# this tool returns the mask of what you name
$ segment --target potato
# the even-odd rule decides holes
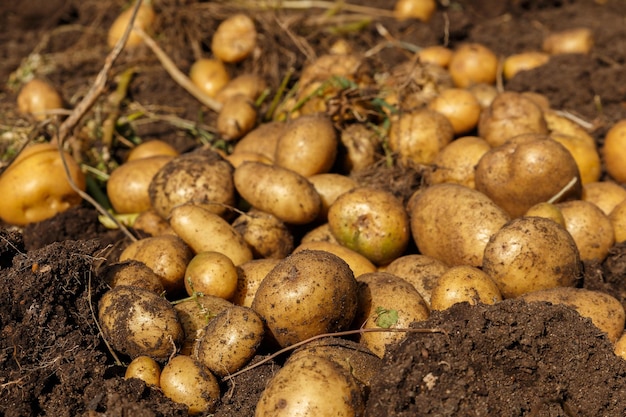
[[[359,416],[364,414],[364,401],[359,387],[352,375],[340,365],[333,361],[328,359],[311,355],[303,355],[287,362],[272,378],[261,395],[255,410],[254,417],[286,417],[290,416],[309,417]]]
[[[109,48],[113,48],[122,37],[131,19],[133,12],[133,7],[130,7],[121,13],[114,21],[108,31],[107,44]],[[152,6],[148,3],[142,3],[139,7],[134,22],[134,27],[137,27],[149,33],[156,19],[156,15]],[[126,42],[125,47],[135,47],[139,45],[143,42],[142,38],[133,31],[132,30]]]
[[[208,96],[213,98],[217,96],[220,90],[226,86],[230,80],[230,76],[223,62],[217,59],[201,58],[193,63],[189,71],[189,77],[193,84],[203,93]]]
[[[430,184],[449,183],[456,183],[471,188],[475,188],[475,168],[481,157],[492,148],[484,139],[473,136],[467,136],[456,139],[441,150],[434,160],[431,169],[426,173],[427,180]]]
[[[396,0],[394,7],[394,16],[397,20],[416,19],[426,22],[430,20],[437,7],[437,4],[435,0]]]
[[[232,79],[220,90],[215,98],[219,102],[224,103],[234,96],[238,95],[242,95],[248,98],[249,100],[254,101],[260,96],[267,87],[267,83],[260,75],[248,73],[244,73]]]
[[[543,116],[551,136],[553,134],[571,136],[584,140],[589,147],[595,147],[595,139],[582,126],[566,117],[562,114],[554,110],[548,108],[543,110]],[[523,93],[523,95],[532,98],[530,99],[537,100],[530,96],[528,92]]]
[[[601,152],[603,157],[608,174],[618,183],[626,183],[626,119],[619,121],[612,126],[606,134]]]
[[[149,209],[138,214],[138,215],[132,225],[133,229],[141,231],[151,236],[157,236],[165,234],[174,234],[167,220],[156,213],[153,209]]]
[[[614,344],[614,353],[622,358],[626,360],[626,332],[624,333],[622,333],[622,334]]]
[[[257,34],[254,22],[250,17],[244,14],[238,13],[230,16],[219,24],[211,40],[211,49],[214,55],[223,62],[232,63],[240,62],[249,56],[256,47],[256,40]]]
[[[613,210],[609,216],[609,218],[613,227],[614,231],[615,242],[620,243],[626,240],[626,201],[617,205]]]
[[[329,208],[339,196],[359,186],[357,181],[347,176],[335,173],[322,173],[308,177],[308,179],[316,189],[321,198],[322,206],[318,219],[322,221],[326,221]]]
[[[134,378],[142,379],[146,385],[151,386],[160,387],[160,378],[161,370],[159,364],[152,358],[148,356],[138,356],[131,361],[131,362],[127,367],[125,373],[125,379]]]
[[[266,276],[281,260],[268,258],[269,259],[254,259],[238,266],[238,282],[236,291],[232,299],[234,304],[246,307],[251,307],[256,292],[262,281]]]
[[[272,166],[273,161],[260,153],[244,151],[238,151],[240,152],[235,152],[229,155],[225,155],[224,158],[235,168],[247,161],[264,163]]]
[[[160,277],[149,267],[142,262],[134,260],[127,260],[129,261],[115,263],[107,265],[102,273],[102,275],[107,283],[112,287],[120,285],[140,287],[154,292],[161,295],[165,290]]]
[[[379,136],[370,128],[362,124],[350,124],[340,132],[340,139],[343,151],[339,156],[342,169],[346,172],[358,172],[370,166],[376,162],[378,149],[381,147],[381,141]]]
[[[541,217],[552,220],[561,226],[565,228],[565,220],[561,211],[555,204],[547,202],[542,202],[535,205],[528,209],[524,216]]]
[[[185,404],[188,408],[188,415],[197,415],[211,413],[216,409],[221,394],[219,384],[214,375],[205,367],[189,356],[179,355],[172,358],[163,368],[160,379],[160,384],[163,394],[174,402]]]
[[[217,130],[221,138],[227,141],[232,141],[240,138],[253,129],[257,120],[257,110],[252,100],[242,94],[237,94],[227,99],[224,103],[217,117]]]
[[[550,138],[556,141],[565,147],[569,151],[577,165],[580,173],[581,182],[583,186],[588,183],[598,181],[601,174],[601,162],[599,154],[596,148],[595,144],[590,144],[585,138],[557,133],[554,132],[550,134]]]
[[[377,270],[376,266],[367,258],[359,253],[340,244],[326,241],[310,241],[306,242],[301,242],[301,244],[295,248],[293,252],[296,253],[305,250],[319,250],[328,252],[338,256],[345,261],[353,272],[354,276],[357,277],[365,273],[374,272]]]
[[[482,83],[491,84],[495,83],[498,69],[498,59],[494,52],[482,44],[474,43],[467,43],[460,46],[453,52],[448,68],[453,81],[456,87],[465,88],[475,84]]]
[[[503,72],[505,79],[510,80],[519,72],[531,70],[546,64],[550,58],[549,54],[537,51],[528,51],[508,56],[504,61],[503,66]]]
[[[174,353],[184,338],[183,329],[171,304],[164,298],[151,291],[141,288],[125,286],[118,286],[104,293],[98,304],[98,319],[103,335],[112,347],[112,348],[133,358],[140,356],[149,356],[157,360],[164,360]]]
[[[328,223],[331,231],[339,243],[361,254],[377,265],[382,265],[390,262],[402,254],[407,247],[410,238],[409,221],[408,215],[401,201],[388,191],[369,187],[359,187],[339,196],[329,208],[328,217]]]
[[[437,184],[422,190],[415,198],[410,214],[412,235],[418,247],[421,254],[435,258],[449,265],[463,265],[480,266],[483,262],[483,254],[488,241],[509,219],[508,214],[482,193],[457,184]]]
[[[432,290],[431,295],[430,306],[431,310],[445,310],[455,304],[463,302],[467,302],[473,306],[479,303],[486,304],[493,304],[502,300],[502,296],[495,282],[483,271],[475,267],[464,265],[451,267],[443,273],[436,282]]]
[[[157,172],[173,158],[172,156],[155,156],[148,158],[143,158],[128,162],[121,165],[112,172],[107,182],[107,194],[115,212],[119,214],[133,213],[137,213],[149,210],[151,207],[151,202],[149,192],[150,183]]]
[[[563,202],[557,205],[561,211],[565,220],[565,227],[572,236],[578,248],[582,260],[586,261],[595,260],[602,261],[607,255],[609,250],[613,245],[615,241],[615,236],[612,224],[608,216],[593,203],[579,200]]]
[[[326,54],[318,57],[303,68],[299,80],[301,88],[304,88],[311,83],[318,81],[326,81],[333,77],[342,77],[351,80],[363,64],[363,58],[355,54],[342,55],[330,54]]]
[[[558,201],[580,198],[582,191],[579,171],[575,161],[569,151],[557,142],[541,136],[533,137],[523,140],[518,140],[519,136],[504,144],[492,149],[483,155],[476,167],[475,180],[476,189],[486,195],[502,208],[513,218],[521,216],[531,207],[538,203],[548,201],[565,187],[575,177],[576,182]]]
[[[392,151],[397,153],[401,162],[406,165],[415,164],[430,164],[447,144],[451,142],[454,136],[454,128],[445,116],[431,109],[421,109],[416,111],[402,113],[392,118],[388,141],[389,146]]]
[[[551,54],[569,54],[573,53],[580,54],[588,54],[592,48],[594,43],[592,30],[585,28],[574,28],[558,32],[554,32],[547,35],[543,42],[542,46],[543,50]]]
[[[294,239],[291,232],[284,223],[274,215],[257,210],[251,210],[246,213],[242,213],[232,224],[233,228],[239,232],[252,251],[255,258],[270,258],[283,259],[293,250],[294,244]]]
[[[443,68],[447,68],[451,60],[452,54],[452,50],[448,48],[441,45],[432,45],[434,46],[425,47],[418,51],[417,54],[421,63],[428,64],[432,64],[437,65]]]
[[[194,347],[194,356],[214,374],[223,377],[240,369],[254,356],[264,336],[264,325],[260,317],[250,307],[234,306],[215,316],[202,331]]]
[[[429,108],[438,112],[445,116],[451,123],[455,135],[464,134],[475,128],[478,122],[481,111],[481,106],[474,94],[465,89],[455,88],[450,88],[443,91],[428,104]]]
[[[160,277],[162,285],[167,293],[175,293],[184,288],[183,280],[186,267],[193,255],[192,251],[183,240],[176,236],[172,235],[162,235],[158,236],[145,238],[132,243],[120,254],[118,261],[135,260],[145,264]]]
[[[40,120],[44,120],[50,116],[49,111],[63,109],[64,105],[62,97],[56,89],[48,83],[42,79],[34,78],[25,84],[20,91],[17,98],[17,105],[18,109],[21,113],[34,115],[35,119]]]
[[[418,292],[429,306],[431,301],[431,293],[439,278],[449,267],[441,261],[431,257],[419,254],[410,254],[399,257],[386,266],[382,271],[398,276],[411,284]]]
[[[559,304],[568,306],[574,309],[583,317],[589,318],[594,325],[607,334],[609,340],[614,344],[624,332],[625,316],[624,308],[620,302],[615,298],[605,293],[581,288],[562,287],[529,293],[521,297],[527,302],[549,302],[553,304]]]
[[[279,139],[286,125],[284,122],[267,122],[258,126],[247,134],[236,143],[233,149],[233,154],[240,152],[253,152],[262,155],[270,161],[274,161],[276,147]]]
[[[512,137],[527,133],[548,134],[548,128],[541,109],[534,101],[520,93],[506,91],[497,95],[493,100],[490,106],[481,113],[478,125],[478,132],[479,136],[486,140],[493,148],[503,144]]]
[[[82,200],[81,196],[71,187],[65,172],[58,148],[46,142],[26,147],[0,175],[0,192],[5,198],[0,199],[0,219],[7,223],[20,226],[45,220],[80,204]],[[70,154],[64,153],[71,177],[76,186],[83,192],[86,188],[86,182],[85,175]]]
[[[145,141],[131,149],[126,158],[126,162],[130,162],[130,161],[158,156],[169,156],[174,157],[179,155],[179,152],[170,144],[161,140],[155,139],[151,140]]]
[[[308,224],[317,218],[321,209],[321,198],[311,183],[304,177],[294,171],[277,166],[270,166],[256,162],[246,162],[235,169],[233,178],[236,189],[244,199],[254,207],[262,211],[272,214],[284,222],[290,224]]]
[[[162,218],[168,218],[173,208],[182,204],[191,203],[201,206],[214,213],[223,214],[227,208],[235,205],[235,191],[232,177],[233,173],[233,167],[215,152],[207,149],[202,150],[182,155],[173,159],[157,172],[149,186],[149,196],[153,208]]]
[[[411,323],[426,320],[429,316],[429,309],[425,301],[411,284],[399,277],[385,272],[374,272],[358,276],[358,308],[353,327],[366,329],[397,328],[408,328]],[[401,332],[384,332],[365,332],[360,335],[360,342],[377,355],[382,358],[388,344],[398,342],[407,335]]]
[[[617,205],[626,200],[626,188],[612,181],[598,181],[594,182],[590,182],[583,185],[582,200],[590,202],[598,206],[607,216],[611,213]]]
[[[219,252],[209,251],[197,253],[189,262],[186,269],[184,283],[188,295],[192,295],[198,293],[229,299],[233,296],[237,286],[238,274],[235,266],[229,257]]]
[[[195,254],[208,251],[219,252],[227,256],[237,266],[252,259],[253,255],[242,235],[230,224],[220,216],[202,207],[191,204],[186,204],[174,208],[171,213],[170,220],[170,225],[175,232],[184,242],[188,244]]]
[[[494,85],[483,83],[477,83],[479,84],[474,84],[466,88],[474,95],[478,101],[480,105],[483,110],[488,108],[499,93],[497,89]]]
[[[307,232],[302,237],[300,241],[301,244],[313,242],[325,242],[337,244],[339,245],[339,243],[330,230],[328,223],[327,222],[311,229]],[[362,257],[366,260],[367,258]]]
[[[484,260],[482,266],[483,271],[493,279],[504,298],[513,298],[530,292],[558,287],[574,286],[582,276],[580,256],[573,238],[565,229],[553,221],[542,217],[520,217],[506,224],[491,237],[484,250]]]
[[[337,256],[327,252],[307,250],[296,253],[283,260],[270,271],[257,290],[251,307],[265,320],[269,334],[282,348],[320,334],[344,330],[350,326],[356,312],[357,304],[357,285],[354,276],[347,263]]]

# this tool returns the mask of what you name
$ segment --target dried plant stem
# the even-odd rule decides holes
[[[357,4],[347,3],[340,1],[306,0],[269,0],[265,1],[244,1],[236,2],[249,8],[264,9],[292,9],[297,10],[315,8],[340,11],[346,11],[364,14],[374,16],[391,17],[395,17],[393,10],[370,7]]]

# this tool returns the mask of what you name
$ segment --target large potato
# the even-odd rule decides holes
[[[513,298],[529,292],[558,287],[574,286],[582,273],[579,252],[571,235],[562,227],[553,221],[542,217],[521,217],[508,223],[492,236],[485,248],[484,253],[483,271],[493,279],[504,298]]]
[[[482,266],[484,250],[491,236],[497,232],[509,219],[509,215],[485,195],[475,190],[456,184],[438,184],[425,189],[415,196],[410,213],[412,234],[421,254],[435,258],[449,265],[465,265]]]

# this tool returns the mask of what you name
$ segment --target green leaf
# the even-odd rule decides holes
[[[384,328],[389,328],[394,325],[398,323],[398,311],[391,309],[386,309],[382,307],[377,307],[376,312],[377,316],[376,323],[379,327]]]

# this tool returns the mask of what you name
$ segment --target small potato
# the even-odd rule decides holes
[[[194,415],[209,414],[215,411],[221,395],[219,384],[215,376],[206,368],[191,357],[183,355],[178,355],[169,360],[163,368],[160,379],[160,384],[163,394],[174,402],[185,404],[188,408],[188,415]]]
[[[583,317],[589,318],[594,325],[607,334],[609,340],[614,344],[624,332],[625,316],[624,308],[619,300],[605,293],[581,288],[577,288],[562,287],[547,290],[531,292],[520,297],[527,302],[549,302],[553,304],[559,304],[568,306],[574,309]]]
[[[138,214],[138,215],[132,225],[133,229],[141,231],[151,236],[157,236],[165,234],[174,234],[167,220],[156,213],[153,209],[149,209]]]
[[[114,349],[128,355],[133,358],[140,356],[149,356],[157,360],[164,360],[174,353],[184,338],[183,329],[171,304],[164,298],[151,291],[141,288],[125,286],[117,286],[105,293],[100,300],[98,306],[98,320],[104,336]]]
[[[255,258],[270,258],[283,259],[293,250],[294,244],[294,239],[291,232],[284,223],[274,215],[257,210],[251,210],[246,213],[242,213],[231,225],[237,230],[251,249]]]
[[[124,11],[117,17],[108,31],[107,44],[109,48],[113,48],[122,37],[131,19],[133,12],[133,6]],[[148,3],[142,3],[139,7],[134,22],[134,27],[137,27],[145,31],[150,32],[156,18],[156,14],[152,6]],[[139,45],[143,42],[142,38],[133,31],[132,30],[126,42],[125,47],[135,47]]]
[[[498,65],[498,59],[494,52],[482,44],[474,43],[468,43],[460,46],[453,52],[448,69],[456,87],[465,88],[478,83],[494,84],[496,80]]]
[[[329,208],[328,217],[328,223],[331,231],[339,243],[361,254],[377,265],[382,265],[390,262],[402,254],[407,247],[410,238],[409,217],[401,201],[388,191],[369,187],[359,187],[340,195]]]
[[[152,358],[148,356],[138,356],[131,361],[131,362],[127,367],[125,373],[125,379],[134,378],[142,379],[148,386],[160,387],[160,378],[161,370],[159,364]]]
[[[339,244],[339,243],[330,230],[328,223],[326,222],[308,231],[300,240],[301,244],[305,243],[316,242],[326,242],[330,243]]]
[[[587,28],[575,28],[558,32],[550,33],[544,40],[542,46],[543,50],[551,54],[588,54],[592,48],[594,43],[593,34],[591,30]]]
[[[218,25],[211,41],[211,49],[214,55],[223,62],[232,63],[240,62],[249,56],[253,51],[256,46],[256,40],[257,34],[254,22],[250,17],[244,14],[239,13],[232,15]]]
[[[38,120],[44,120],[50,116],[47,112],[64,108],[63,99],[57,90],[44,80],[35,78],[24,85],[18,94],[17,101],[18,110],[22,113],[27,114],[32,114]]]
[[[174,157],[179,155],[179,152],[172,146],[168,143],[160,140],[156,140],[152,139],[141,143],[131,150],[126,157],[126,162],[130,162],[130,161],[158,156],[169,156]]]
[[[507,213],[486,196],[478,191],[456,184],[437,184],[424,189],[415,198],[410,213],[412,234],[421,254],[435,258],[451,266],[456,265],[464,265],[478,266],[482,265],[484,250],[491,236],[497,232],[510,218]]]
[[[358,328],[368,329],[393,328],[408,328],[411,323],[427,320],[429,316],[429,309],[425,301],[411,284],[399,277],[385,272],[376,272],[361,275],[358,279],[359,286],[358,297],[358,311],[353,325]],[[394,343],[404,339],[406,333],[396,332],[363,332],[360,337],[360,342],[377,355],[382,358],[389,343]]]
[[[605,136],[605,138],[601,153],[603,157],[608,174],[618,183],[626,183],[626,119],[619,121],[609,129]]]
[[[456,139],[441,150],[434,160],[432,170],[427,172],[427,179],[430,184],[449,183],[456,183],[474,189],[475,187],[475,168],[481,158],[491,147],[484,139],[473,136],[467,136]]]
[[[426,47],[418,51],[417,54],[421,63],[430,64],[434,64],[439,66],[443,68],[448,68],[452,55],[452,50],[448,48],[441,45],[436,45],[432,46]]]
[[[541,202],[529,208],[523,216],[530,217],[542,217],[553,221],[565,228],[565,220],[561,211],[555,204],[547,202]]]
[[[230,224],[220,216],[202,207],[191,204],[186,204],[174,208],[171,213],[170,224],[175,233],[196,253],[207,252],[219,252],[229,257],[235,266],[253,259],[253,255],[251,250],[240,233]]]
[[[467,89],[475,96],[483,110],[487,109],[491,104],[497,95],[499,94],[497,89],[494,85],[482,83],[470,85]]]
[[[428,256],[417,254],[410,254],[397,258],[385,267],[383,271],[398,276],[411,284],[418,292],[429,306],[431,302],[431,293],[441,275],[450,268],[447,265],[436,259]]]
[[[594,204],[590,202],[577,200],[560,203],[557,205],[561,211],[565,220],[565,227],[572,236],[580,253],[581,259],[585,261],[596,260],[600,261],[604,260],[615,241],[615,236],[612,224],[608,216]]]
[[[290,224],[308,224],[317,218],[321,209],[321,198],[313,186],[306,178],[294,171],[277,166],[271,166],[256,162],[246,162],[236,168],[233,176],[235,187],[242,197],[255,208],[272,214],[284,222]]]
[[[521,217],[508,223],[493,235],[487,244],[484,251],[483,271],[494,280],[504,298],[514,298],[530,292],[552,288],[574,286],[582,274],[580,256],[573,238],[565,229],[553,221],[542,217]]]
[[[609,216],[612,225],[614,230],[615,242],[620,243],[626,241],[626,201],[617,205],[613,210]]]
[[[310,84],[317,81],[323,82],[333,77],[341,77],[352,80],[360,67],[363,63],[363,58],[355,54],[342,55],[330,54],[326,54],[318,57],[312,62],[304,67],[301,74],[300,81],[301,88],[305,88]]]
[[[450,88],[443,91],[428,104],[429,108],[443,114],[451,123],[455,135],[460,135],[468,132],[476,127],[481,113],[481,106],[474,94],[465,89],[455,88]]]
[[[588,183],[598,181],[601,174],[601,160],[595,144],[590,144],[583,138],[576,136],[567,135],[554,132],[550,134],[550,138],[556,141],[565,147],[569,151],[577,165],[580,173],[581,182],[583,186]]]
[[[110,264],[106,266],[102,274],[106,282],[112,287],[121,285],[139,287],[152,291],[158,294],[162,294],[165,290],[160,277],[149,267],[142,262],[134,260],[128,260],[128,261]]]
[[[260,317],[250,308],[239,306],[233,306],[215,316],[202,331],[194,348],[194,356],[215,375],[223,377],[240,369],[253,357],[261,343],[264,335],[264,325]]]
[[[231,301],[235,304],[246,307],[251,307],[256,292],[262,281],[267,275],[281,260],[279,259],[254,259],[238,266],[238,282],[236,291]]]
[[[251,152],[263,155],[267,160],[273,161],[275,156],[275,152],[279,137],[280,137],[286,125],[284,122],[268,122],[259,125],[247,134],[236,143],[233,149],[233,154],[240,152]]]
[[[593,203],[601,209],[606,215],[610,215],[611,213],[617,205],[626,200],[626,188],[612,181],[598,181],[596,182],[590,182],[583,185],[582,200]]]
[[[408,19],[417,19],[426,22],[430,21],[433,14],[436,10],[437,4],[435,0],[396,0],[394,7],[394,15],[396,19],[402,21]]]
[[[247,73],[246,74],[242,74],[232,79],[220,90],[215,98],[218,102],[225,103],[232,97],[238,95],[242,95],[246,97],[251,101],[255,101],[267,87],[267,83],[260,75]]]
[[[162,235],[158,236],[145,238],[132,243],[120,254],[118,261],[134,260],[144,263],[161,278],[161,282],[167,293],[175,293],[184,288],[183,280],[186,267],[193,256],[192,251],[183,240],[176,236],[172,235]]]
[[[323,251],[300,251],[283,260],[270,271],[257,290],[251,307],[265,320],[269,334],[282,348],[320,334],[344,330],[350,326],[356,313],[357,303],[357,284],[353,274],[347,263],[337,256]]]
[[[578,124],[556,111],[549,109],[543,109],[543,115],[547,125],[550,135],[555,134],[570,136],[574,136],[585,141],[589,147],[595,147],[596,143],[594,138],[588,132],[588,131]],[[523,95],[530,97],[528,92],[523,93]]]
[[[212,98],[216,97],[221,89],[225,87],[230,80],[230,76],[223,62],[217,59],[202,58],[193,63],[189,72],[189,78],[203,93]]]
[[[257,110],[253,102],[246,96],[242,94],[238,94],[229,98],[224,102],[223,106],[218,115],[216,124],[218,132],[223,140],[232,141],[240,138],[253,129],[257,120]]]
[[[354,276],[357,277],[365,273],[375,272],[377,269],[375,265],[367,258],[359,253],[340,244],[327,241],[310,241],[306,242],[302,242],[299,246],[294,249],[293,254],[305,250],[319,250],[328,252],[338,256],[345,261],[353,272]]]
[[[455,304],[463,302],[467,302],[473,306],[479,303],[486,304],[493,304],[502,300],[502,296],[495,282],[483,271],[475,267],[464,265],[450,268],[440,276],[432,290],[430,305],[431,310],[445,310]]]
[[[503,72],[505,79],[510,80],[519,72],[531,70],[546,64],[550,58],[549,54],[537,51],[529,51],[508,56],[504,61],[503,66]]]
[[[379,136],[371,129],[364,125],[360,124],[351,124],[341,131],[340,140],[344,150],[339,156],[342,169],[346,172],[358,172],[376,163],[377,153],[381,146],[381,141]]]
[[[359,185],[357,181],[347,176],[335,173],[323,173],[308,177],[308,179],[313,185],[321,198],[322,206],[318,220],[326,221],[329,207],[332,205],[339,196],[358,187]]]
[[[229,299],[233,296],[236,289],[238,276],[236,267],[229,257],[219,252],[208,251],[198,253],[191,259],[186,268],[184,284],[188,295],[192,295],[198,293]]]

